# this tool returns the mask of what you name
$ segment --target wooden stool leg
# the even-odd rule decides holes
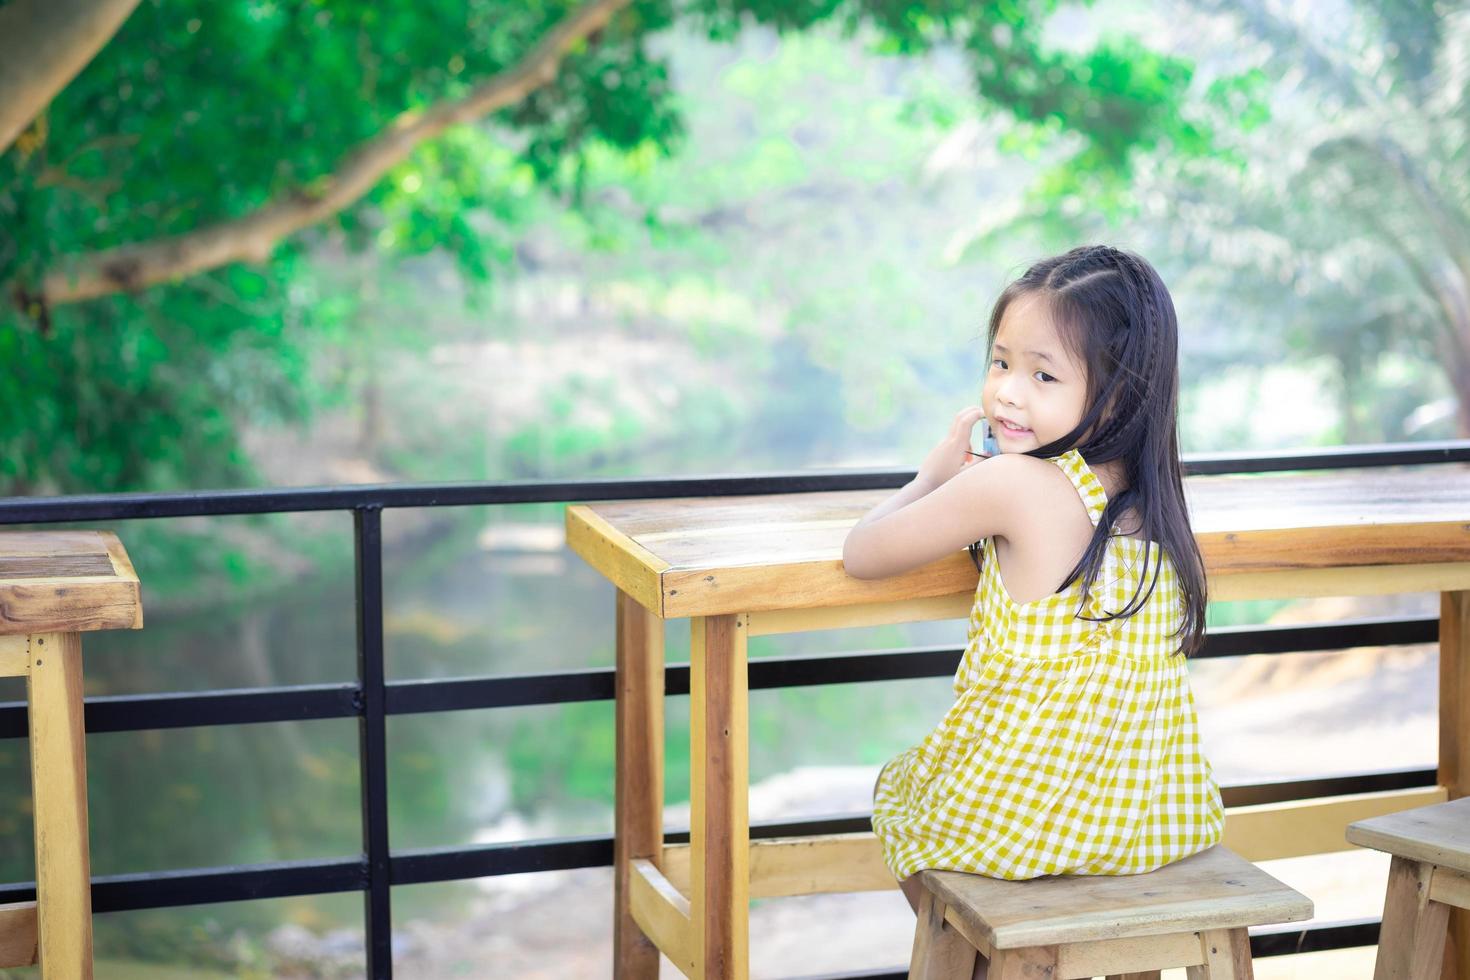
[[[1449,906],[1428,899],[1429,886],[1433,865],[1394,855],[1391,861],[1373,980],[1431,980],[1440,976],[1443,959]]]
[[[72,633],[31,635],[30,639],[30,669],[27,675],[38,913],[39,959],[43,977],[89,980],[93,975],[92,932],[80,635]]]
[[[695,936],[696,980],[747,980],[749,972],[748,672],[747,667],[748,616],[743,613],[691,618],[691,922]]]
[[[621,590],[616,591],[616,754],[614,867],[614,977],[618,980],[658,980],[660,951],[635,923],[630,910],[629,876],[632,858],[645,858],[661,865],[664,776],[664,637],[662,621]]]
[[[944,906],[926,887],[921,889],[909,975],[910,980],[969,980],[975,967],[978,952],[960,933],[944,922]]]
[[[993,950],[987,980],[1052,980],[1057,977],[1058,959],[1058,950],[1056,946],[1036,946],[1019,948]]]
[[[1386,888],[1379,939],[1375,961],[1374,980],[1385,980],[1390,977],[1407,978],[1409,955],[1412,944],[1417,907],[1419,863],[1394,854],[1391,859]]]
[[[1446,788],[1450,800],[1470,795],[1470,590],[1442,592],[1439,634],[1439,726],[1438,783]],[[1449,915],[1450,959],[1458,974],[1458,980],[1470,980],[1470,910],[1454,908]],[[1454,975],[1447,972],[1444,980],[1453,980]]]
[[[1441,980],[1449,915],[1451,907],[1443,903],[1430,900],[1420,911],[1416,922],[1414,948],[1410,964],[1409,977],[1413,980]]]
[[[1252,980],[1253,974],[1248,932],[1245,928],[1207,930],[1200,933],[1204,962],[1199,965],[1186,967],[1187,980]]]

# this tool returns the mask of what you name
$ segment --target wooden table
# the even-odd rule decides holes
[[[43,977],[70,980],[92,977],[92,931],[80,632],[89,630],[142,628],[140,584],[123,546],[112,532],[88,531],[0,531],[0,676],[24,676],[27,684],[35,850],[37,901],[0,906],[0,967],[26,966],[39,961]]]
[[[847,530],[891,490],[615,502],[570,506],[565,514],[569,546],[616,586],[617,704],[615,972],[619,978],[655,978],[660,949],[690,977],[747,978],[750,898],[894,888],[872,833],[750,842],[748,822],[747,642],[754,635],[968,617],[978,577],[966,551],[889,579],[865,582],[845,575],[840,555]],[[1229,809],[1224,844],[1252,861],[1345,850],[1344,828],[1353,820],[1470,795],[1470,465],[1441,465],[1289,474],[1190,477],[1184,485],[1214,600],[1438,591],[1442,594],[1440,628],[1440,756],[1436,787]],[[691,842],[677,847],[662,841],[664,619],[691,620]],[[1470,977],[1470,944],[1464,915],[1456,915],[1462,976]]]

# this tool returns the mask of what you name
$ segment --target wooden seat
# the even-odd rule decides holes
[[[0,531],[0,676],[26,677],[35,851],[37,901],[0,905],[0,967],[40,965],[43,979],[88,980],[93,976],[90,877],[83,712],[81,631],[142,627],[140,584],[122,545],[110,531]]]
[[[1349,842],[1392,854],[1374,975],[1375,980],[1455,979],[1455,932],[1459,942],[1465,942],[1465,912],[1454,913],[1460,920],[1459,929],[1451,930],[1452,909],[1470,909],[1470,796],[1358,821],[1347,826],[1346,837]]]
[[[969,980],[977,952],[989,957],[989,980],[1088,978],[1105,975],[1111,980],[1157,980],[1161,969],[1186,967],[1189,980],[1239,980],[1252,976],[1247,926],[1310,919],[1313,901],[1219,844],[1146,874],[1122,876],[1049,876],[1017,882],[949,871],[924,870],[918,874],[923,888],[909,977],[925,980]]]

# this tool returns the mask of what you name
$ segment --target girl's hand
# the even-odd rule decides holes
[[[971,454],[971,440],[974,426],[984,417],[984,409],[978,406],[970,406],[960,411],[955,417],[949,433],[928,455],[919,468],[917,479],[932,489],[942,485],[966,467],[987,458],[984,454]]]

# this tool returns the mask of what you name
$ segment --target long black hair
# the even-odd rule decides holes
[[[1086,411],[1075,429],[1051,443],[1026,453],[1045,460],[1076,448],[1090,465],[1121,459],[1127,487],[1110,498],[1083,556],[1064,581],[1062,590],[1081,577],[1083,609],[1099,576],[1113,524],[1131,507],[1141,517],[1146,571],[1126,607],[1102,617],[1077,616],[1099,622],[1131,616],[1142,608],[1157,583],[1165,553],[1174,565],[1184,599],[1180,651],[1188,658],[1204,644],[1207,588],[1203,563],[1187,513],[1178,443],[1178,325],[1171,296],[1155,269],[1138,254],[1104,245],[1089,245],[1037,262],[1001,292],[990,315],[987,344],[992,346],[1006,308],[1020,296],[1036,294],[1043,299],[1064,342],[1087,370]],[[981,541],[968,546],[978,571]]]

